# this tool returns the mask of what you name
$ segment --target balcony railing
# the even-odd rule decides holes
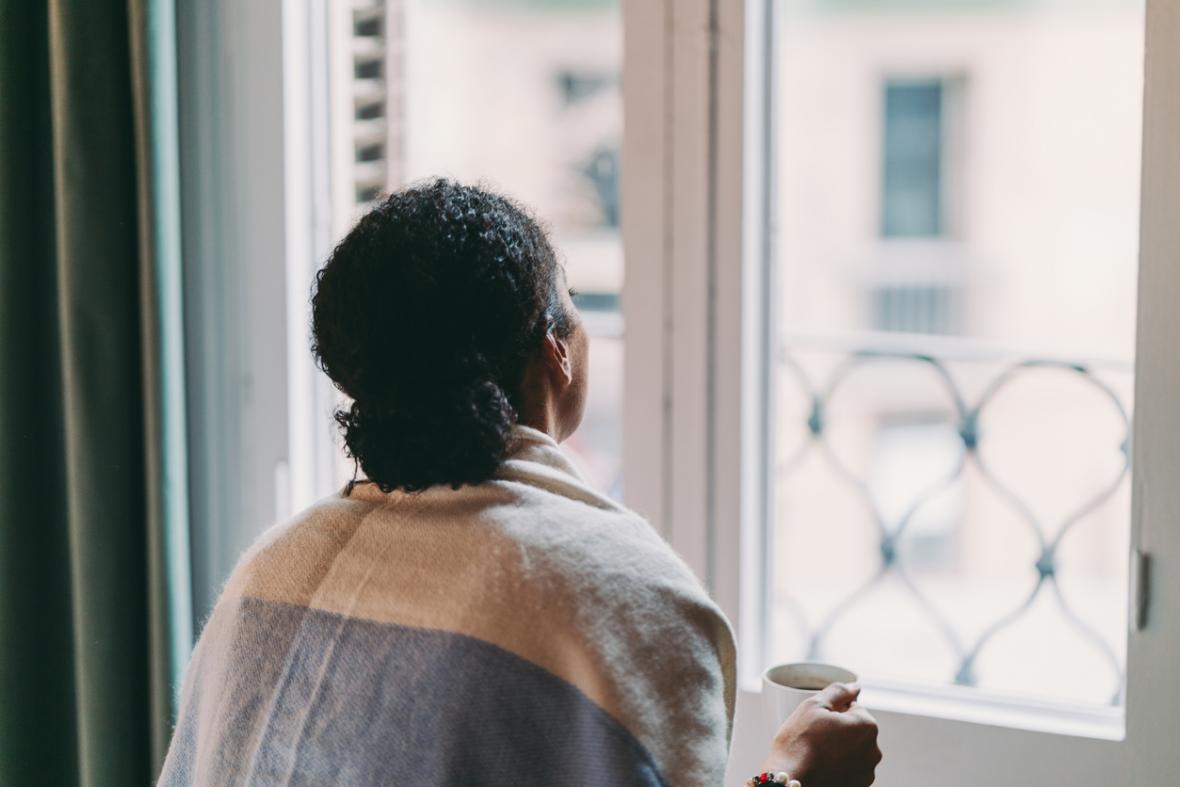
[[[1116,689],[1109,701],[1120,704],[1125,680],[1121,645],[1110,638],[1110,625],[1102,632],[1062,589],[1060,579],[1072,566],[1062,555],[1063,543],[1078,537],[1081,524],[1126,488],[1130,467],[1131,422],[1128,404],[1132,365],[1121,361],[1089,361],[981,348],[955,340],[877,336],[847,340],[790,339],[781,347],[777,383],[780,399],[791,399],[798,407],[780,408],[776,433],[781,436],[796,430],[801,436],[796,446],[780,449],[777,482],[782,489],[807,461],[810,473],[821,473],[860,502],[872,523],[873,541],[847,546],[863,555],[861,565],[871,567],[810,621],[800,611],[804,590],[793,586],[778,602],[792,608],[809,659],[825,658],[829,635],[850,611],[889,579],[902,589],[910,607],[903,614],[918,616],[935,630],[954,655],[955,669],[945,679],[964,686],[976,685],[978,659],[1039,602],[1051,602],[1055,611],[1107,664]],[[931,501],[963,482],[969,470],[975,497],[991,495],[1004,506],[1036,546],[1033,560],[1025,565],[1029,590],[1016,603],[983,621],[977,619],[969,635],[957,624],[955,611],[916,580],[902,545],[918,516]],[[1021,391],[1035,391],[1039,407],[1081,396],[1089,408],[1105,408],[1103,437],[1120,436],[1113,446],[1103,439],[1086,448],[1096,468],[1075,485],[1064,485],[1074,504],[1063,514],[1051,517],[1037,499],[1036,468],[1025,467],[1019,486],[989,458],[988,444],[1002,428],[1019,429],[1035,438],[1037,413],[1032,405],[1013,424],[1012,413],[1022,413]],[[929,409],[933,406],[946,430],[957,435],[957,455],[904,506],[886,510],[867,471],[834,447],[831,435],[842,413],[876,424],[873,413]],[[989,414],[1002,397],[1008,425],[990,422]],[[859,402],[855,407],[832,407],[839,396]],[[1088,416],[1075,426],[1079,439],[1093,421]],[[966,506],[961,515],[975,517],[973,527],[989,526]],[[862,384],[869,366],[877,374],[871,387]],[[1060,450],[1075,453],[1082,449],[1065,439]],[[1113,519],[1129,528],[1129,511]],[[817,500],[806,503],[811,511],[824,504]],[[1096,538],[1091,527],[1084,538]]]

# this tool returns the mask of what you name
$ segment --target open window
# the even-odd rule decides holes
[[[882,720],[884,785],[1091,784],[1165,785],[1180,767],[1166,734],[1175,720],[1174,666],[1180,533],[1169,520],[1180,505],[1180,421],[1168,386],[1179,377],[1175,205],[1180,203],[1180,113],[1171,97],[1180,72],[1180,11],[1164,0],[1083,3],[883,0],[446,0],[379,0],[246,3],[223,0],[179,5],[195,573],[198,619],[243,548],[262,530],[349,477],[329,416],[339,400],[308,356],[308,287],[316,269],[357,214],[382,192],[430,174],[485,180],[531,204],[549,221],[593,338],[589,420],[571,443],[592,480],[650,519],[693,568],[738,627],[742,679],[731,776],[744,779],[759,763],[771,730],[759,707],[758,676],[769,663],[813,657],[840,662],[865,676],[865,701]]]
[[[1148,175],[1176,157],[1152,125],[1178,120],[1159,100],[1162,74],[1178,65],[1150,44],[1170,33],[1149,24],[1145,94],[1143,4],[837,2],[798,0],[703,2],[629,11],[624,200],[665,184],[665,199],[623,213],[629,268],[626,296],[661,308],[628,317],[630,349],[657,352],[666,360],[656,375],[629,361],[628,375],[649,375],[650,386],[629,385],[625,408],[663,416],[649,433],[661,449],[627,448],[628,500],[659,523],[739,626],[742,692],[731,776],[755,768],[771,730],[758,701],[758,675],[772,662],[820,659],[841,663],[864,676],[864,700],[883,721],[882,784],[988,785],[998,773],[1020,784],[1167,783],[1156,759],[1131,766],[1136,754],[1165,745],[1148,721],[1168,711],[1148,682],[1167,680],[1159,660],[1175,635],[1154,611],[1167,604],[1157,572],[1175,544],[1142,516],[1171,493],[1142,479],[1148,442],[1175,425],[1170,415],[1141,409],[1164,393],[1155,358],[1169,345],[1170,318],[1143,310],[1156,296],[1143,282],[1171,279],[1159,250],[1169,232],[1152,215],[1174,196]],[[645,231],[653,212],[663,211],[663,236]],[[1152,616],[1136,620],[1149,595]],[[638,267],[653,255],[664,268]]]

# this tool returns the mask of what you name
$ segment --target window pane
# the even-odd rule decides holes
[[[772,539],[778,568],[771,580],[771,654],[775,660],[821,659],[845,665],[870,678],[974,686],[1002,693],[1105,704],[1122,702],[1130,506],[1128,443],[1132,405],[1144,8],[1134,0],[1063,4],[1018,0],[782,0],[782,26],[777,41],[778,349]]]
[[[882,232],[887,237],[914,236],[936,236],[941,233],[942,105],[942,84],[940,80],[927,80],[908,82],[890,79],[884,85]]]
[[[618,173],[622,126],[620,89],[621,23],[616,0],[361,0],[351,4],[353,42],[348,50],[358,63],[348,70],[354,102],[339,102],[359,137],[378,130],[376,138],[346,155],[356,188],[345,193],[338,210],[353,218],[355,201],[363,205],[382,192],[419,179],[441,176],[481,183],[512,196],[532,208],[548,226],[591,334],[590,387],[587,415],[579,432],[567,443],[596,487],[621,495],[621,425],[622,323],[618,307],[623,267],[619,226]],[[366,57],[382,59],[381,65],[359,63]]]

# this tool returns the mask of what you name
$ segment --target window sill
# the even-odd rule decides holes
[[[1125,708],[1020,697],[957,686],[925,686],[877,679],[862,681],[861,703],[872,712],[920,718],[928,718],[1016,730],[1109,741],[1122,741],[1125,737]],[[741,680],[738,694],[760,719],[764,715],[761,704],[761,681]]]
[[[861,698],[880,723],[880,745],[886,755],[875,783],[885,787],[989,787],[995,784],[996,774],[1011,766],[998,758],[1018,752],[1021,772],[1013,783],[1054,785],[1072,783],[1062,780],[1062,772],[1092,773],[1099,781],[1120,761],[1118,744],[1124,737],[1124,709],[1020,700],[957,687],[933,689],[866,680]],[[775,728],[762,704],[760,687],[743,680],[740,684],[726,784],[740,784],[761,766]],[[1040,756],[1048,750],[1071,759],[1067,769],[1059,759]]]
[[[881,681],[865,681],[862,696],[862,703],[872,711],[970,723],[979,725],[1100,740],[1121,741],[1125,736],[1125,713],[1123,708],[1078,704],[1008,696],[955,686],[933,688]]]

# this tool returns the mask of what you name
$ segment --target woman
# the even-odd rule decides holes
[[[335,416],[363,478],[263,536],[234,570],[201,636],[186,678],[180,716],[160,784],[627,785],[719,785],[723,781],[735,694],[735,653],[730,627],[689,571],[646,522],[587,486],[557,445],[578,427],[586,399],[587,340],[551,245],[538,223],[515,202],[478,188],[438,180],[397,193],[364,217],[335,250],[319,277],[313,301],[314,350],[318,363],[352,402]],[[856,690],[834,686],[791,718],[774,738],[766,766],[814,787],[868,785],[878,758],[875,724],[854,702]]]

